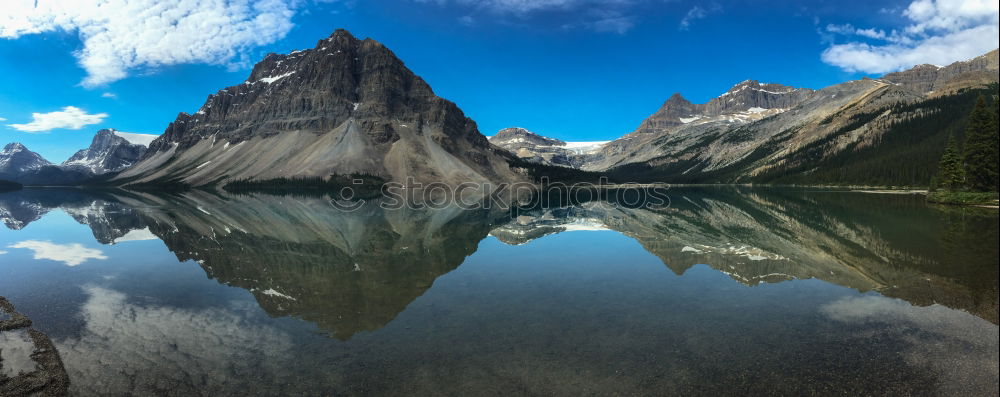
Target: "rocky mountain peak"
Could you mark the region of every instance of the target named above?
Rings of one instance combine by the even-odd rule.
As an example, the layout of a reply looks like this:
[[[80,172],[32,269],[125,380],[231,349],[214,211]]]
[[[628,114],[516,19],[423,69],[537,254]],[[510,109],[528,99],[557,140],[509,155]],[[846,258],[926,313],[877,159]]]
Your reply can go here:
[[[636,133],[647,133],[678,126],[684,124],[686,120],[700,118],[704,110],[702,105],[694,104],[687,100],[679,93],[673,93],[653,115],[648,118],[637,128]]]
[[[192,185],[223,182],[227,180],[296,177],[325,177],[361,173],[393,179],[420,173],[418,180],[490,180],[519,178],[493,150],[487,140],[454,103],[436,96],[427,83],[411,71],[386,47],[372,39],[359,40],[345,30],[337,30],[329,37],[318,41],[315,48],[268,55],[255,65],[245,83],[221,89],[210,96],[195,114],[182,113],[149,148],[140,164],[119,175],[120,179],[154,180],[161,177],[179,178]]]
[[[3,151],[0,151],[0,175],[7,174],[15,174],[38,169],[53,164],[40,155],[31,151],[21,143],[16,142],[5,145]],[[17,179],[9,176],[1,179]]]
[[[674,105],[675,106],[682,106],[692,103],[683,97],[681,93],[676,92],[672,94],[664,104],[664,106]]]
[[[6,154],[12,154],[16,152],[20,152],[28,149],[22,144],[18,142],[8,143],[8,144],[4,146],[3,153]]]
[[[756,80],[744,80],[705,105],[705,113],[709,116],[715,116],[748,111],[752,109],[785,109],[793,107],[809,98],[814,91],[807,89],[797,89],[793,87],[775,83],[761,83]]]
[[[520,127],[508,127],[500,130],[493,136],[488,139],[493,144],[509,149],[517,147],[538,145],[549,146],[561,146],[566,145],[564,141],[558,139],[545,137]]]
[[[90,175],[97,175],[121,170],[134,164],[146,151],[146,146],[141,144],[131,142],[126,136],[132,137],[137,136],[144,136],[144,134],[138,134],[122,133],[113,129],[102,129],[96,133],[89,147],[79,151],[61,164],[63,168],[80,172]]]
[[[570,167],[580,167],[586,156],[595,153],[605,145],[608,141],[569,142],[540,135],[520,127],[504,128],[488,139],[490,143],[505,150],[509,151],[521,159],[529,162]]]
[[[210,134],[235,144],[255,136],[274,134],[281,131],[304,130],[316,132],[329,131],[352,117],[407,114],[411,115],[427,110],[413,107],[417,102],[403,99],[424,99],[434,97],[434,93],[422,79],[412,73],[390,50],[371,39],[360,40],[341,28],[329,37],[318,41],[316,48],[293,51],[287,54],[269,54],[252,68],[250,75],[243,84],[225,88],[209,96],[199,110],[193,114],[181,113],[162,135],[166,138],[151,145],[150,155],[168,148],[175,142],[183,150]],[[382,141],[394,140],[393,133],[383,130],[377,138]],[[487,146],[484,137],[479,145]],[[288,98],[300,98],[297,103]]]

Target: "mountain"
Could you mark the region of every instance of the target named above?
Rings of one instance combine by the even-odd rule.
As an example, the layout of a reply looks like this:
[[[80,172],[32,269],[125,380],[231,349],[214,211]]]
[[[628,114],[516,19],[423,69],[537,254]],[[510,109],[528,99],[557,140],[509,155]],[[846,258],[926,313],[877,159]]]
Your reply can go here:
[[[882,80],[896,84],[914,92],[927,95],[934,94],[941,95],[951,93],[955,90],[967,86],[978,84],[986,84],[997,80],[998,60],[998,49],[970,60],[957,62],[944,67],[926,64],[920,65],[905,71],[886,74]]]
[[[65,171],[19,143],[9,143],[0,153],[0,179],[7,180],[26,185],[65,185],[74,184],[84,180],[87,176],[76,171]]]
[[[809,89],[795,88],[773,83],[762,84],[755,80],[746,80],[736,85],[726,92],[704,104],[694,104],[682,97],[680,93],[675,93],[663,104],[659,110],[647,119],[636,129],[635,133],[657,133],[694,122],[704,123],[710,121],[743,121],[754,120],[789,109],[809,98],[815,92]]]
[[[814,90],[746,80],[705,104],[693,104],[676,93],[634,131],[605,145],[597,152],[569,160],[587,171],[604,171],[616,179],[643,182],[655,181],[681,183],[817,183],[927,186],[949,133],[961,138],[968,112],[980,94],[991,98],[997,94],[997,50],[979,57],[944,67],[921,65],[907,71],[889,74],[880,79],[861,79]]]
[[[568,142],[539,135],[521,127],[512,127],[499,130],[495,135],[488,138],[490,143],[511,152],[521,159],[531,162],[548,165],[555,165],[571,167],[580,167],[583,162],[579,161],[581,155],[592,153],[600,149],[608,141],[580,142]]]
[[[112,129],[103,129],[98,131],[88,148],[78,151],[60,166],[65,169],[77,169],[95,176],[124,169],[138,161],[145,152],[149,143],[157,137],[155,135],[143,134],[125,133]]]
[[[16,180],[18,175],[35,171],[53,164],[38,154],[29,150],[23,145],[19,143],[11,143],[6,145],[0,153],[0,178]]]
[[[96,133],[89,147],[79,151],[59,165],[55,165],[19,143],[8,144],[0,154],[0,178],[28,185],[66,186],[79,184],[93,177],[112,172],[116,172],[131,166],[144,154],[149,143],[156,138],[156,135],[119,132],[113,129],[102,129]]]
[[[392,181],[442,182],[452,184],[467,182],[512,182],[526,179],[512,170],[503,154],[494,148],[455,104],[435,95],[430,86],[406,67],[389,49],[372,39],[359,40],[345,30],[337,30],[328,38],[320,40],[314,48],[283,55],[269,54],[255,66],[245,82],[210,95],[202,107],[193,114],[181,113],[153,143],[140,162],[118,175],[113,181],[121,184],[176,183],[193,186],[224,184],[232,181],[341,176],[356,174],[372,175]]]

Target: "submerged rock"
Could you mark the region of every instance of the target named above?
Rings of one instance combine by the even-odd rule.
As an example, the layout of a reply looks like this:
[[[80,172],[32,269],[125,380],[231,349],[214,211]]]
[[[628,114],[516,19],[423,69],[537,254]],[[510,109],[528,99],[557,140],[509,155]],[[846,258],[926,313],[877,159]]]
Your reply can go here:
[[[57,349],[45,334],[30,327],[32,323],[30,319],[17,311],[6,298],[0,296],[0,396],[20,396],[24,395],[41,396],[62,396],[68,393],[69,379]]]

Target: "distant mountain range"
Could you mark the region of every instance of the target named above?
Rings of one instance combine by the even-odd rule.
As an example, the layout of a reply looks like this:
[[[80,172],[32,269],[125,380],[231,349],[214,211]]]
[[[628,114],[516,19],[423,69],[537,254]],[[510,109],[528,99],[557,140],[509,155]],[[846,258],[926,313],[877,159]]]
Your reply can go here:
[[[160,137],[100,130],[91,145],[57,166],[19,144],[9,144],[0,155],[0,178],[32,185],[70,185],[116,171],[103,182],[120,185],[222,186],[238,181],[242,183],[364,176],[386,181],[509,183],[537,178],[539,171],[561,173],[555,166],[602,173],[622,181],[687,183],[762,183],[928,185],[949,134],[961,138],[969,110],[978,95],[997,96],[998,51],[943,67],[923,65],[874,79],[850,81],[817,90],[746,80],[706,103],[694,104],[677,92],[632,132],[610,142],[566,142],[533,133],[523,128],[506,128],[487,139],[454,103],[436,96],[428,84],[409,70],[388,48],[371,39],[360,40],[340,29],[311,49],[265,56],[244,83],[212,93],[195,114],[180,113]]]
[[[966,118],[977,96],[983,94],[991,98],[997,95],[998,51],[994,51],[979,57],[947,66],[920,65],[906,71],[888,74],[879,79],[863,79],[814,90],[748,80],[734,86],[726,92],[704,104],[693,104],[676,93],[634,131],[586,153],[557,152],[555,157],[548,158],[550,138],[535,136],[530,139],[492,139],[491,141],[523,158],[607,173],[616,177],[641,182],[651,181],[704,183],[727,182],[910,185],[927,185],[949,134],[962,135]]]
[[[89,147],[79,151],[61,164],[56,165],[19,143],[13,143],[6,145],[0,155],[0,179],[13,181],[29,185],[73,185],[81,183],[91,178],[112,172],[120,171],[134,164],[145,152],[149,143],[157,137],[156,135],[121,132],[113,129],[102,129],[96,133]]]
[[[609,141],[577,142],[568,142],[539,135],[521,127],[512,127],[500,130],[493,136],[489,137],[490,143],[510,151],[518,157],[528,161],[548,165],[557,165],[580,168],[583,164],[581,160],[584,155],[593,154]]]

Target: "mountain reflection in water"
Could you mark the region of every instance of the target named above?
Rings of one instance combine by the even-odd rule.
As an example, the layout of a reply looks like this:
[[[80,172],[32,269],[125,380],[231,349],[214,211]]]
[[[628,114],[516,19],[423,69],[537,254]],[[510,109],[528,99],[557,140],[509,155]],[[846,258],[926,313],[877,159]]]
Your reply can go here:
[[[119,191],[107,192],[34,188],[0,195],[0,218],[9,230],[22,231],[57,209],[90,228],[95,240],[104,246],[139,240],[161,240],[178,261],[196,264],[214,282],[248,291],[267,315],[276,319],[299,319],[315,325],[322,334],[345,342],[374,343],[377,332],[408,311],[417,316],[434,307],[464,320],[463,324],[449,323],[438,317],[427,319],[441,338],[421,341],[435,364],[476,367],[457,358],[476,353],[460,341],[473,329],[499,344],[519,320],[541,332],[559,325],[558,313],[576,313],[581,319],[594,292],[558,290],[558,279],[607,279],[607,285],[628,284],[613,263],[618,252],[605,252],[583,264],[562,263],[560,257],[573,253],[548,252],[529,259],[497,257],[492,280],[463,276],[457,283],[480,291],[463,299],[457,287],[431,287],[466,262],[490,235],[504,244],[546,247],[549,235],[573,232],[612,231],[636,242],[671,272],[701,283],[708,268],[734,280],[740,291],[768,285],[795,285],[805,279],[864,292],[821,304],[817,315],[847,330],[870,324],[919,329],[902,345],[871,333],[871,349],[896,349],[905,363],[954,377],[936,390],[951,393],[996,389],[995,379],[971,377],[967,373],[996,368],[998,226],[996,212],[927,206],[919,196],[877,195],[832,191],[723,187],[672,189],[670,207],[658,209],[632,208],[605,201],[511,213],[461,210],[385,210],[373,201],[354,212],[342,212],[319,197],[220,194],[202,191],[158,195]],[[200,375],[231,365],[223,379],[197,390],[224,393],[251,380],[237,374],[264,371],[291,383],[304,370],[281,367],[282,360],[300,361],[320,371],[334,358],[305,357],[311,343],[300,344],[267,323],[249,322],[239,314],[249,308],[178,310],[163,305],[169,298],[151,300],[159,305],[132,302],[124,293],[91,283],[80,286],[85,298],[75,316],[86,323],[86,330],[53,337],[81,394],[158,390],[141,384],[91,384],[80,379],[102,379],[121,374],[102,356],[129,357],[146,350],[159,350],[164,364],[150,362],[123,364],[134,372],[141,367],[181,385],[196,387]],[[739,365],[730,355],[751,361],[770,353],[750,335],[731,335],[746,352],[709,353],[708,338],[676,328],[658,331],[664,337],[683,339],[692,361],[669,370],[679,373],[720,360]],[[635,336],[631,339],[602,334],[598,327],[593,335],[575,335],[576,329],[560,330],[563,340],[522,340],[526,351],[577,349],[562,343],[597,343],[589,348],[669,348]],[[600,307],[594,321],[625,324],[653,310],[638,301],[616,313]],[[384,392],[394,387],[392,381],[355,390],[331,378],[332,383],[271,391]],[[526,291],[517,306],[493,307],[500,285]],[[418,298],[438,289],[469,306],[441,307],[440,295],[419,308],[410,307]],[[510,355],[506,360],[526,371],[555,376],[554,367]],[[388,359],[382,371],[401,365],[401,347],[389,344],[372,359]],[[349,367],[337,376],[374,382],[383,372]],[[196,333],[204,324],[216,324],[213,338],[228,340],[209,349]],[[739,319],[719,311],[717,322],[690,325],[696,329],[737,326]],[[204,355],[174,357],[155,345],[159,337],[181,351],[204,351]],[[505,259],[510,270],[532,268],[546,279],[528,280],[503,272]],[[562,374],[600,390],[611,391],[622,385],[608,379],[599,382]],[[817,345],[815,353],[865,359],[865,350],[838,352]],[[455,392],[481,391],[484,384],[434,385]],[[847,370],[841,376],[859,382],[842,390],[862,390],[878,380],[858,380]],[[968,324],[964,311],[992,323],[963,325],[958,333],[946,324]],[[927,385],[899,375],[882,383],[901,382],[916,390]],[[606,236],[583,245],[574,246],[590,253],[612,238]],[[763,332],[809,332],[809,322]],[[620,363],[642,373],[637,351]],[[796,386],[771,384],[770,392],[802,392]],[[609,357],[587,349],[574,353],[603,362]],[[702,383],[688,374],[670,381],[687,386]],[[65,259],[67,265],[100,260],[96,253],[87,258]],[[698,376],[723,379],[744,375],[708,372]],[[706,292],[700,305],[711,308],[720,302]],[[677,321],[695,315],[676,306]],[[547,389],[556,394],[575,391],[568,383],[565,389]],[[529,292],[539,284],[552,295]],[[347,363],[357,355],[343,353],[338,360]],[[808,373],[809,367],[790,361],[796,370]],[[877,371],[886,368],[858,366],[857,371]],[[581,307],[559,301],[574,296]],[[721,382],[716,391],[735,391]],[[648,319],[649,327],[668,319]],[[642,333],[641,320],[630,332]],[[855,336],[837,336],[842,344]],[[466,374],[481,381],[486,374]],[[928,356],[949,358],[927,362]],[[818,288],[808,282],[797,288]],[[633,392],[646,390],[636,382]]]

